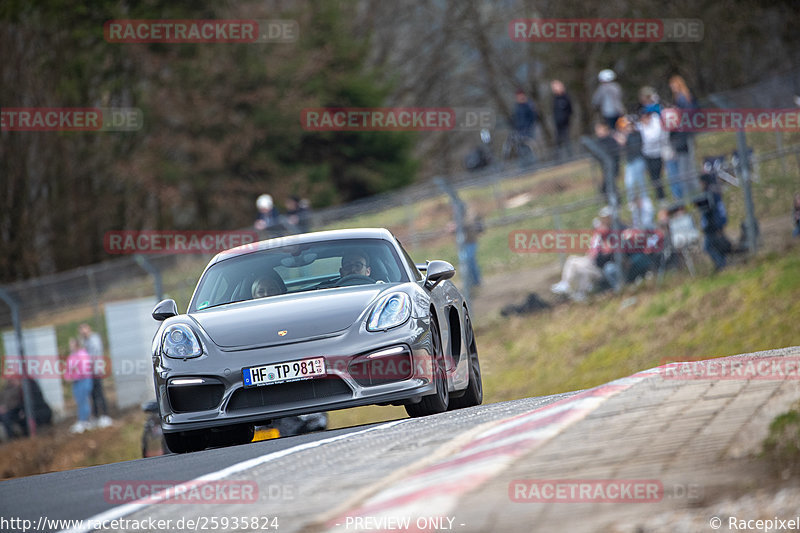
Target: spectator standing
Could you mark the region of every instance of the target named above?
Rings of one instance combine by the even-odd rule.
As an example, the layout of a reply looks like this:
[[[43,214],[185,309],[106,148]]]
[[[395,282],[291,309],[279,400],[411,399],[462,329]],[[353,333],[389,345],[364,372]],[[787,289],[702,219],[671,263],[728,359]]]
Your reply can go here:
[[[597,146],[600,150],[602,154],[594,154],[600,162],[603,169],[603,177],[600,189],[601,193],[606,196],[610,203],[610,194],[617,194],[617,181],[619,173],[619,164],[620,148],[617,142],[610,132],[612,131],[604,121],[599,121],[595,123],[595,133]],[[599,156],[605,154],[611,161],[611,165],[606,165]],[[608,183],[612,183],[612,191],[608,190]]]
[[[467,214],[464,229],[464,257],[468,272],[470,285],[477,288],[481,283],[481,274],[477,259],[478,239],[480,234],[484,231],[484,227],[482,217],[470,210]]]
[[[106,361],[104,355],[104,349],[103,342],[99,333],[93,331],[88,323],[84,323],[79,326],[79,335],[85,349],[91,358],[92,380],[93,381],[91,394],[92,410],[97,426],[102,428],[111,426],[113,422],[108,415],[107,401],[104,394],[103,381],[106,374]]]
[[[592,97],[592,105],[598,110],[610,129],[614,129],[616,125],[616,121],[624,114],[624,107],[622,103],[622,91],[621,87],[616,81],[616,75],[614,71],[610,69],[603,69],[598,75],[599,85]]]
[[[514,131],[521,137],[525,139],[532,139],[536,122],[538,120],[538,116],[532,104],[523,90],[518,89],[515,94],[515,98],[516,102],[514,108],[512,116],[512,123]]]
[[[280,214],[275,207],[272,196],[268,194],[262,194],[257,198],[256,205],[258,210],[258,214],[253,227],[264,234],[265,238],[270,238],[283,235],[283,229]]]
[[[643,86],[639,92],[639,100],[642,113],[655,113],[660,115],[661,109],[660,99],[655,89],[649,86]]]
[[[634,228],[648,229],[652,226],[653,208],[647,189],[645,181],[645,161],[642,152],[642,138],[639,126],[634,117],[621,117],[618,122],[617,131],[614,136],[616,140],[624,150],[626,161],[624,180],[627,203],[632,215],[632,224]]]
[[[307,233],[310,229],[310,213],[309,202],[294,195],[292,195],[287,198],[285,203],[286,207],[286,218],[290,227],[290,233]]]
[[[67,359],[64,378],[72,383],[73,396],[77,405],[78,415],[78,421],[70,427],[70,433],[82,433],[91,428],[90,417],[91,409],[90,400],[93,382],[91,368],[92,364],[91,357],[75,338],[69,338],[69,345],[70,353]]]
[[[484,232],[485,228],[482,217],[470,208],[467,208],[463,218],[463,227],[462,227],[464,238],[463,244],[459,249],[459,261],[464,266],[466,271],[465,280],[469,287],[478,287],[481,283],[481,272],[477,260],[478,241],[480,234]],[[447,231],[454,234],[458,228],[456,223],[451,221],[446,226]]]
[[[668,178],[674,195],[676,190],[673,186],[673,182],[679,185],[678,193],[682,195],[675,198],[696,194],[700,188],[697,178],[697,174],[693,163],[691,145],[693,138],[690,132],[671,131],[669,135],[670,143],[675,153],[674,159],[667,163]],[[673,98],[673,105],[681,112],[689,112],[698,108],[697,101],[690,91],[683,77],[674,74],[669,81],[669,85]]]
[[[642,152],[649,175],[655,187],[657,200],[665,200],[665,195],[661,179],[662,168],[663,164],[662,155],[667,145],[667,137],[658,114],[654,112],[644,112],[641,116],[640,125],[640,129],[642,137]]]
[[[668,183],[674,199],[681,201],[688,193],[689,186],[686,180],[689,180],[688,169],[682,169],[681,161],[679,158],[679,149],[688,155],[687,133],[679,131],[668,131],[668,140],[670,148],[670,157],[664,159],[664,164],[666,171]],[[689,161],[684,160],[684,165]],[[669,108],[666,112],[672,112]]]
[[[520,164],[524,165],[533,161],[533,151],[532,144],[534,137],[535,127],[538,120],[538,114],[525,93],[519,88],[515,94],[515,98],[516,102],[514,106],[511,119],[512,129],[512,133],[510,139],[510,146],[504,148],[504,159],[511,153],[515,153],[520,160]]]
[[[551,83],[551,90],[553,94],[553,114],[556,131],[556,145],[559,159],[563,159],[572,155],[569,132],[570,121],[573,112],[572,107],[571,100],[563,84],[560,80],[553,80]]]

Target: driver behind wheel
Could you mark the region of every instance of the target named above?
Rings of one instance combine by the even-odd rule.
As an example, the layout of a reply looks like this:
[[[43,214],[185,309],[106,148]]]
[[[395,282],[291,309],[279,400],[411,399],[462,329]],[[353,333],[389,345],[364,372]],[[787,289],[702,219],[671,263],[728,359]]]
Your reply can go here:
[[[368,255],[361,251],[356,250],[344,254],[341,261],[341,267],[339,271],[342,278],[353,275],[369,276],[371,273],[370,263]]]

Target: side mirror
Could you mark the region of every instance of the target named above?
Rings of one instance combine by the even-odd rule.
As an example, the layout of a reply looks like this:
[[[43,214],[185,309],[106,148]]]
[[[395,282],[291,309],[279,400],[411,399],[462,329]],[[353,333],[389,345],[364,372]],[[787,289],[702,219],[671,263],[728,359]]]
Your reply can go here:
[[[152,317],[158,321],[163,321],[171,317],[179,315],[176,303],[173,299],[165,299],[157,304],[152,311]]]
[[[452,278],[455,274],[455,269],[453,265],[445,261],[435,260],[428,263],[424,285],[429,289],[433,288],[441,281]]]

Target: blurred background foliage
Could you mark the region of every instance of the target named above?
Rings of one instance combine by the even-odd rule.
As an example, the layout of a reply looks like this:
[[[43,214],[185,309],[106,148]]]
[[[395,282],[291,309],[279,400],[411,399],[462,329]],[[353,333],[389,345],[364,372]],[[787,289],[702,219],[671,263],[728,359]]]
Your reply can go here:
[[[551,138],[549,79],[564,79],[576,108],[576,134],[590,130],[589,103],[599,69],[615,68],[631,107],[641,85],[653,85],[665,96],[669,74],[681,73],[698,95],[743,85],[799,67],[800,16],[792,1],[710,0],[664,2],[657,0],[586,2],[579,0],[503,0],[488,3],[475,0],[367,1],[322,0],[217,2],[44,0],[36,3],[8,0],[0,4],[0,105],[11,107],[136,107],[143,111],[143,129],[126,133],[68,132],[1,132],[0,142],[0,282],[24,279],[106,259],[102,239],[106,231],[124,229],[233,229],[250,225],[254,217],[254,197],[270,191],[280,205],[289,193],[309,198],[315,208],[338,204],[459,170],[464,151],[474,144],[476,132],[307,132],[300,125],[301,110],[313,107],[440,106],[494,108],[499,129],[505,125],[517,86],[531,94],[543,117],[541,136],[546,144]],[[692,43],[516,43],[507,37],[509,20],[534,17],[695,18],[704,21],[704,40]],[[298,42],[281,44],[117,44],[104,41],[103,24],[110,19],[294,19],[300,27]]]

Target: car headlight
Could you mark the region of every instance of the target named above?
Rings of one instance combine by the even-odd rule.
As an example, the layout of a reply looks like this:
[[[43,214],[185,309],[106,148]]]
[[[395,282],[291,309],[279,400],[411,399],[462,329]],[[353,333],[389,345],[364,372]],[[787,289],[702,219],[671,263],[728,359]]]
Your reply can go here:
[[[194,333],[188,326],[180,324],[176,324],[167,327],[162,336],[162,350],[165,356],[176,358],[187,358],[196,357],[202,354],[202,348],[199,341]]]
[[[367,324],[368,331],[380,331],[401,325],[411,316],[411,301],[407,294],[398,292],[383,297],[375,307],[371,314]]]

